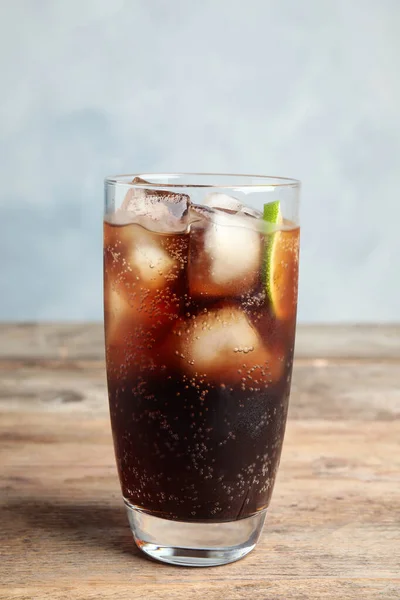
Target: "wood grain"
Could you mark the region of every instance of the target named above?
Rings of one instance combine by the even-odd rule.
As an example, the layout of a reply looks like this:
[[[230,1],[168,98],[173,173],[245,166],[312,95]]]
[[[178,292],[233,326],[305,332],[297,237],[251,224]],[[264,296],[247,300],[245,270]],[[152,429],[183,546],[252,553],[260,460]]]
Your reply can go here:
[[[0,359],[7,360],[23,359],[30,362],[38,360],[104,360],[104,341],[103,326],[98,323],[73,324],[61,323],[0,323]],[[311,325],[299,325],[297,329],[296,354],[298,358],[343,358],[400,359],[400,325],[383,324],[381,325]]]
[[[3,326],[0,358],[0,599],[150,599],[272,600],[354,598],[394,600],[400,598],[400,328],[302,328],[295,367],[289,420],[279,475],[264,531],[257,549],[242,561],[222,567],[195,570],[156,564],[143,557],[134,546],[123,509],[114,461],[106,395],[101,328],[96,325]]]

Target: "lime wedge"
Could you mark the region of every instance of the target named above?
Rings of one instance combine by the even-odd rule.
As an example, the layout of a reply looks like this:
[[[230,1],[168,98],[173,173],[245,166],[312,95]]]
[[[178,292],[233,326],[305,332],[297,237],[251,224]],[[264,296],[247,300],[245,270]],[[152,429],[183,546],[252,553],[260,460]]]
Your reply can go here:
[[[285,246],[284,233],[278,230],[272,231],[266,235],[267,244],[266,248],[265,279],[267,296],[272,307],[275,317],[279,319],[285,319],[290,317],[292,312],[290,304],[288,307],[287,286],[288,285],[287,278],[286,269],[288,258]],[[263,218],[266,222],[277,225],[281,224],[283,221],[280,209],[280,201],[275,201],[264,205]]]
[[[280,201],[275,201],[265,204],[264,203],[263,212],[263,220],[270,223],[274,224],[278,224],[282,222],[282,217],[280,211]]]
[[[277,296],[278,296],[276,287],[276,250],[279,243],[279,231],[271,231],[266,237],[267,243],[266,247],[265,278],[267,296],[275,314],[277,313]],[[265,222],[277,225],[282,221],[279,201],[276,201],[264,204],[263,211],[263,219]]]

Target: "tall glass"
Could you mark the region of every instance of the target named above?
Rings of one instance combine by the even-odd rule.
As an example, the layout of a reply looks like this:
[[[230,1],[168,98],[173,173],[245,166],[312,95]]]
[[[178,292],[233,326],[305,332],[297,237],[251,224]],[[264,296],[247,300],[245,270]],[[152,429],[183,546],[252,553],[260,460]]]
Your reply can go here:
[[[274,177],[202,174],[145,174],[108,177],[105,183],[104,262],[105,334],[109,404],[118,472],[132,532],[138,547],[153,558],[172,564],[206,566],[228,563],[243,557],[254,548],[262,530],[279,463],[286,422],[294,349],[297,297],[299,238],[299,181]]]

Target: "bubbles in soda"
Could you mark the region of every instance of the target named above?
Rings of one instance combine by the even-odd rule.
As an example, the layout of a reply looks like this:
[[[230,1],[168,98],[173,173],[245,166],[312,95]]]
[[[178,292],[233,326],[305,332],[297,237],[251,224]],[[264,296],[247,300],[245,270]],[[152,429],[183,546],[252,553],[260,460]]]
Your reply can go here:
[[[260,213],[221,193],[205,199],[204,206],[192,206],[187,194],[131,189],[120,210],[104,222],[104,285],[107,370],[111,416],[118,468],[124,497],[132,504],[161,517],[186,521],[227,521],[250,516],[268,505],[279,461],[285,426],[293,352],[296,303],[289,304],[279,319],[266,284],[267,250],[276,239],[262,227]],[[279,232],[280,242],[292,250],[285,255],[286,270],[280,294],[293,294],[297,286],[298,227],[287,227]]]

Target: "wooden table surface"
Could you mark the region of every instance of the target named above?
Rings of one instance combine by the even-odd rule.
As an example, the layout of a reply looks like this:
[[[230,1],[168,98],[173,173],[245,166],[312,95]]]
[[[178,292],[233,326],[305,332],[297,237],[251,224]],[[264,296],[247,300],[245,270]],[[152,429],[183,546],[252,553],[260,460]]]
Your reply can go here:
[[[299,327],[289,420],[280,469],[265,527],[257,549],[242,561],[222,567],[201,569],[178,568],[148,561],[135,548],[122,504],[113,455],[106,394],[101,325],[26,325],[1,325],[0,364],[0,599],[107,599],[262,600],[379,598],[385,600],[400,599],[400,326]]]

